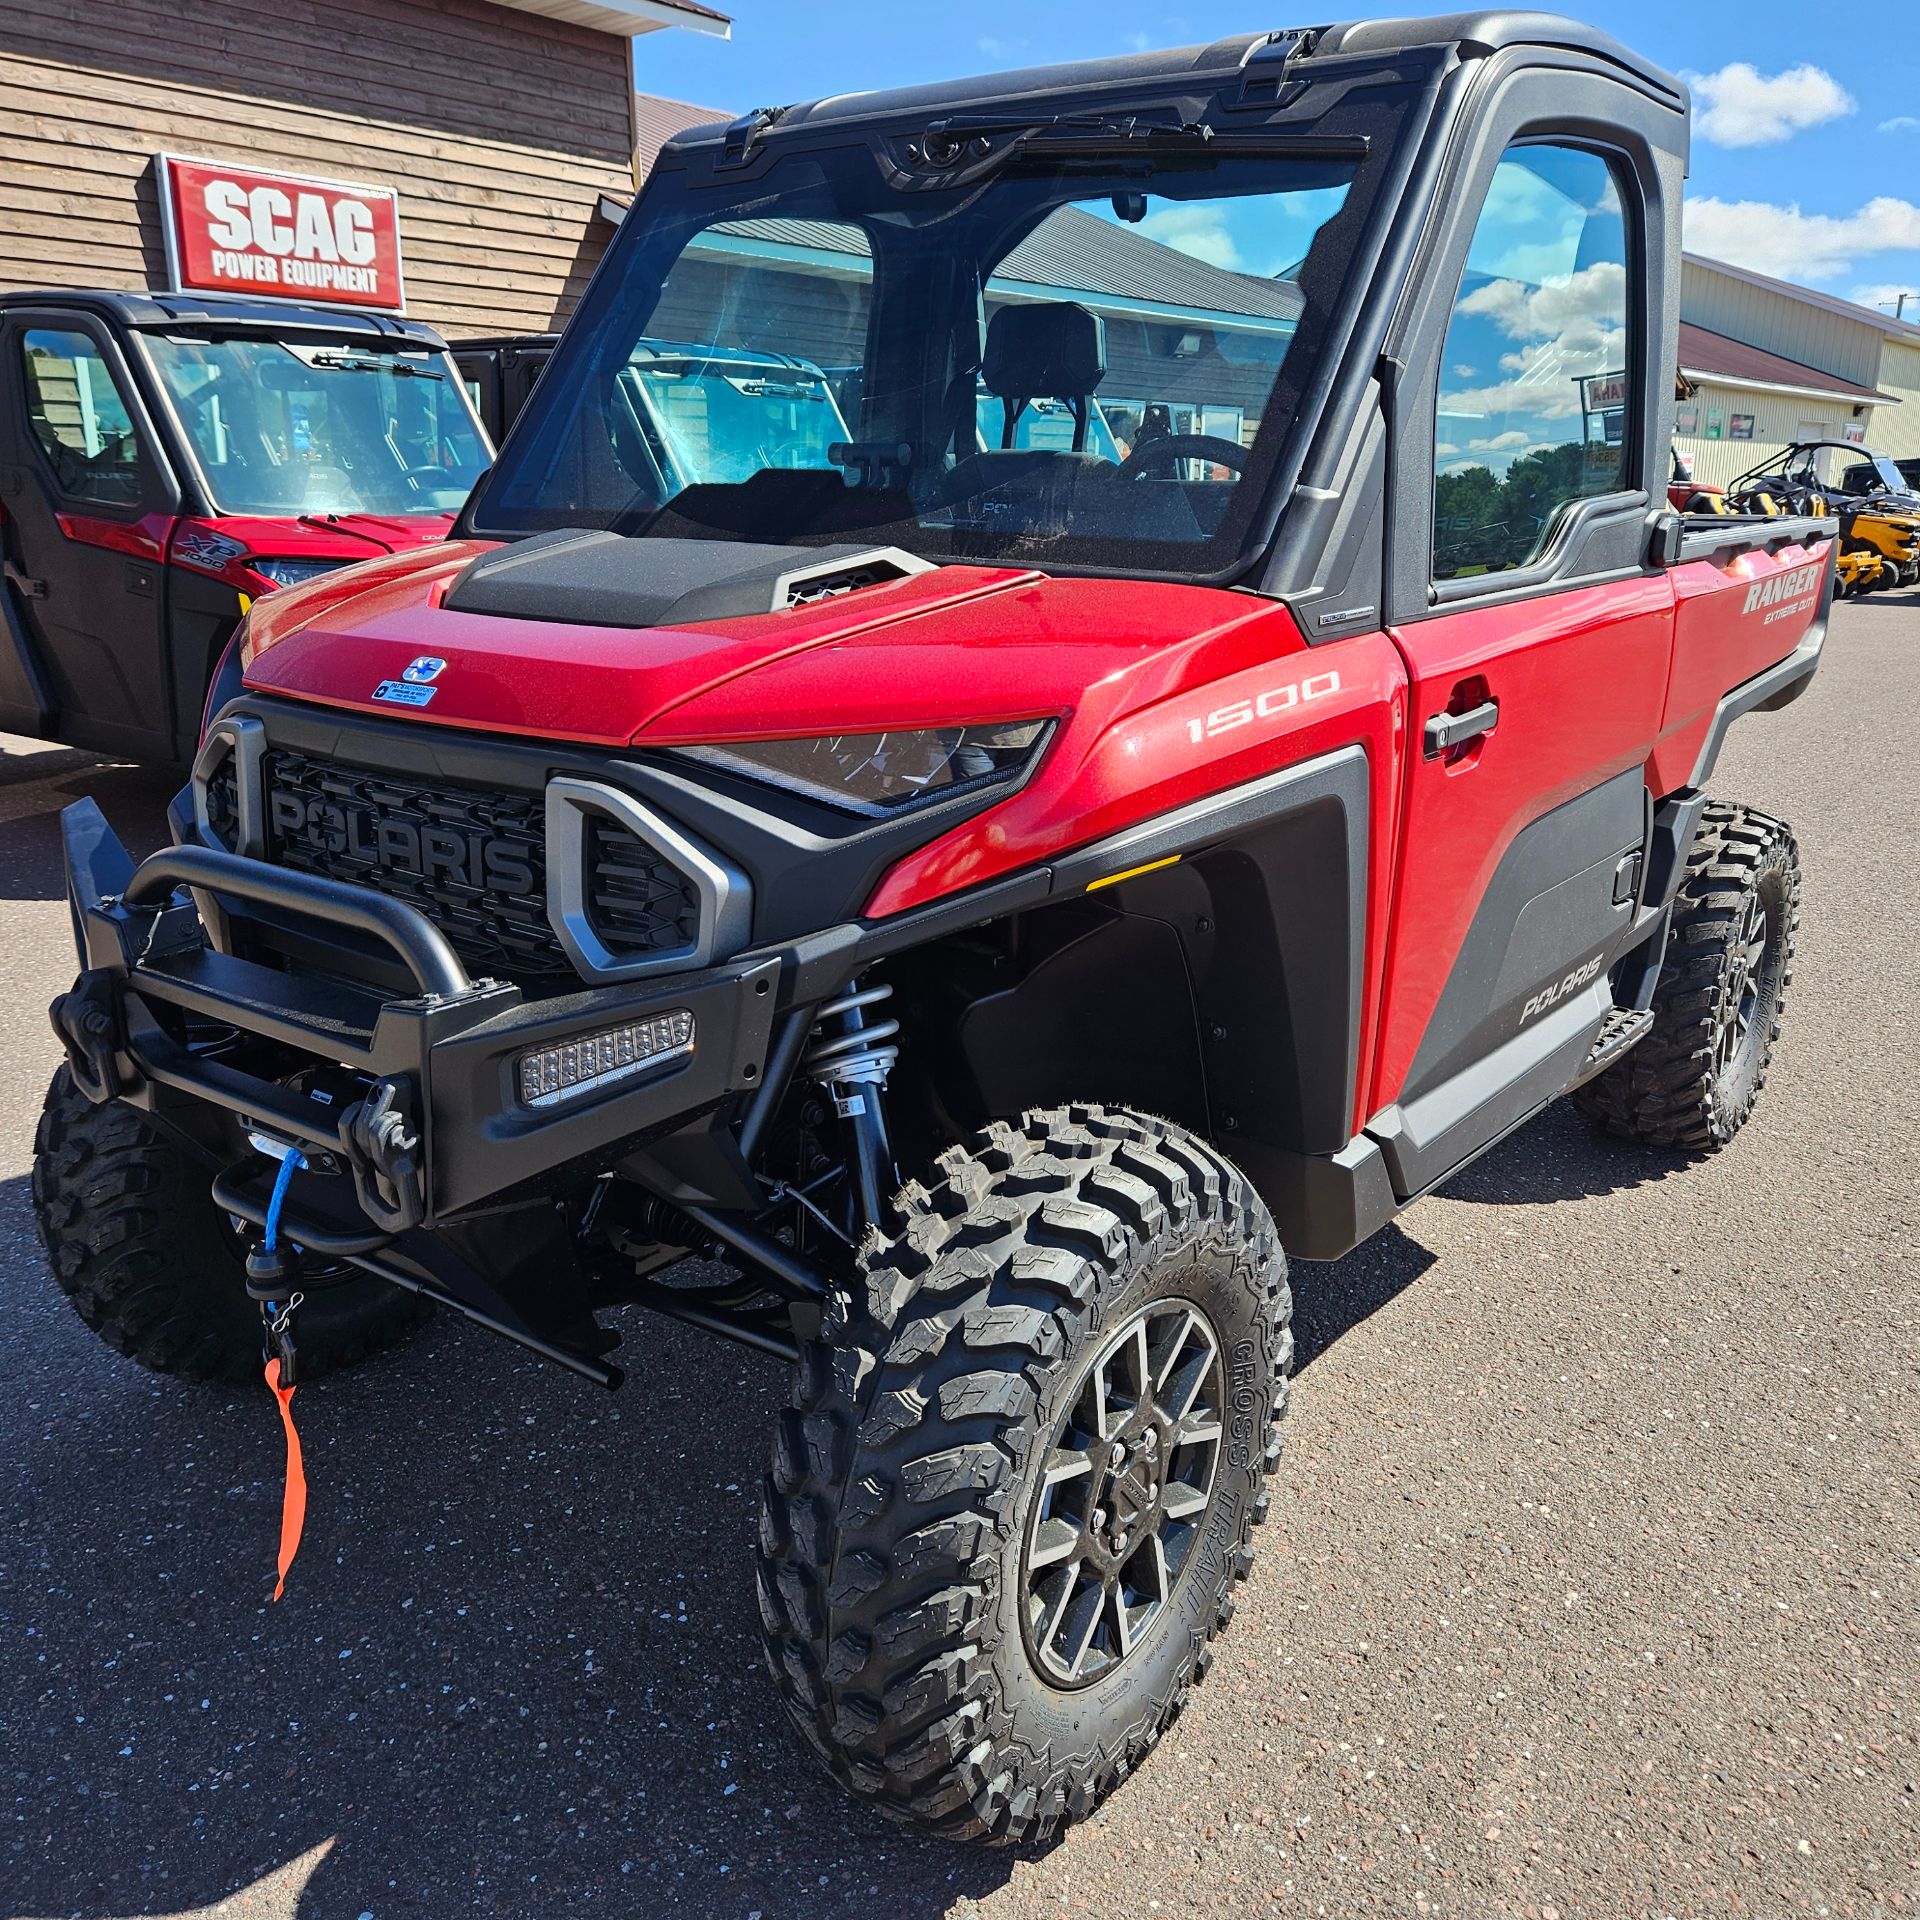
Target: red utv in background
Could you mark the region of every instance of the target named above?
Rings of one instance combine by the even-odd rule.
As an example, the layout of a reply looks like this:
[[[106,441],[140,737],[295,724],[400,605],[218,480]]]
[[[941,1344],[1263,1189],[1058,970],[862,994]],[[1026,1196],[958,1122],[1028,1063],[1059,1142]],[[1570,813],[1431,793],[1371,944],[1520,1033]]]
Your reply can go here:
[[[1680,512],[1720,512],[1725,510],[1723,489],[1717,486],[1695,482],[1692,458],[1671,447],[1669,457],[1669,483],[1666,490],[1669,506]]]
[[[490,457],[490,445],[437,333],[415,322],[369,314],[204,295],[45,290],[0,295],[0,728],[134,759],[182,763],[193,756],[209,683],[236,625],[255,598],[354,562],[441,540]]]

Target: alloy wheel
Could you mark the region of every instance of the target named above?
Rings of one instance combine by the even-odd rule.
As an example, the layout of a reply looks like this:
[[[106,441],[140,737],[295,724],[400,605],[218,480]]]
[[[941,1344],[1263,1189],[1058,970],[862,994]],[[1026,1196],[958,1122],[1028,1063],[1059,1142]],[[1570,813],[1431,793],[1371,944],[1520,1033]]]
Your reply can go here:
[[[1218,1336],[1200,1308],[1177,1298],[1148,1305],[1107,1335],[1085,1368],[1051,1441],[1024,1548],[1021,1587],[1028,1648],[1046,1679],[1061,1687],[1082,1687],[1107,1675],[1141,1644],[1170,1600],[1211,1507],[1223,1434],[1223,1374]]]
[[[1733,941],[1728,950],[1728,967],[1716,1035],[1713,1068],[1717,1078],[1729,1077],[1742,1062],[1757,1027],[1763,1023],[1768,989],[1765,966],[1771,930],[1766,906],[1758,890],[1748,894],[1742,906]]]

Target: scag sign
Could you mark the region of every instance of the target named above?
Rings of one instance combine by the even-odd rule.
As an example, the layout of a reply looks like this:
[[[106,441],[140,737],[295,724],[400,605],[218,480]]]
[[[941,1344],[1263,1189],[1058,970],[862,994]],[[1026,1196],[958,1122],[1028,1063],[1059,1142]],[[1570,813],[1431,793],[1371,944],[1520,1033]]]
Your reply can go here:
[[[170,268],[175,289],[233,293],[396,311],[404,310],[397,203],[394,191],[163,155],[158,162]]]

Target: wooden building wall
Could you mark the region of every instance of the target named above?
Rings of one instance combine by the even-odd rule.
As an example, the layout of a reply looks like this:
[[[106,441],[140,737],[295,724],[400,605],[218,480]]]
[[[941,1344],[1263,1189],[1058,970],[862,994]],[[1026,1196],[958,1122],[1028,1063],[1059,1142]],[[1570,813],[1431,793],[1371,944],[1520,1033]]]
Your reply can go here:
[[[163,285],[167,278],[152,156],[169,151],[397,188],[409,313],[452,334],[545,329],[568,315],[612,232],[594,211],[602,192],[626,199],[633,193],[630,43],[619,38],[476,0],[52,0],[0,0],[0,288],[89,285],[128,289]]]

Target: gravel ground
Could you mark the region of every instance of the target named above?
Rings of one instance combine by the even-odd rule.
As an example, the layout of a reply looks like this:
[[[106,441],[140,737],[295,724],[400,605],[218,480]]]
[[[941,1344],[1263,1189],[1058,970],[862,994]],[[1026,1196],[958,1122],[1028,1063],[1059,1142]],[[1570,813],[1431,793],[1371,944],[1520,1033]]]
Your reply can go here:
[[[1299,1269],[1306,1360],[1264,1552],[1212,1675],[1165,1750],[1092,1821],[1040,1858],[928,1844],[878,1822],[817,1777],[762,1680],[745,1549],[780,1369],[667,1324],[630,1319],[623,1359],[639,1378],[611,1399],[444,1318],[401,1354],[300,1396],[313,1496],[306,1544],[283,1604],[269,1608],[282,1453],[270,1403],[152,1381],[93,1341],[48,1281],[26,1206],[32,1115],[57,1054],[40,1010],[72,973],[53,837],[58,806],[93,791],[117,820],[157,841],[165,780],[13,743],[0,767],[0,894],[12,902],[0,964],[0,1290],[0,1762],[10,1806],[0,1845],[0,1914],[330,1916],[685,1914],[736,1916],[1443,1914],[1544,1920],[1910,1914],[1920,1907],[1920,1346],[1913,1315],[1920,1251],[1913,829],[1920,597],[1841,608],[1822,675],[1799,705],[1736,728],[1716,786],[1794,820],[1807,868],[1801,962],[1771,1085],[1736,1148],[1700,1166],[1601,1143],[1556,1109],[1345,1262]]]

